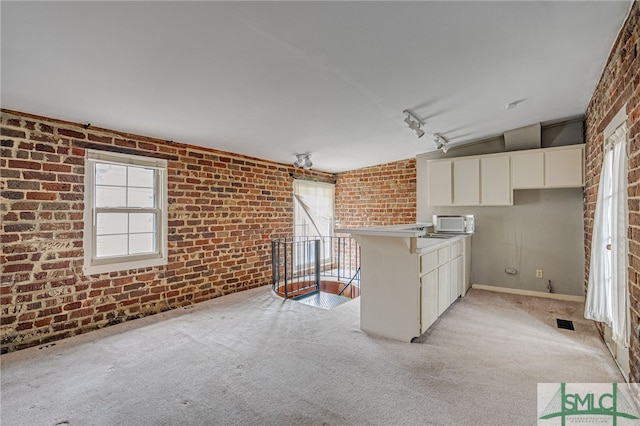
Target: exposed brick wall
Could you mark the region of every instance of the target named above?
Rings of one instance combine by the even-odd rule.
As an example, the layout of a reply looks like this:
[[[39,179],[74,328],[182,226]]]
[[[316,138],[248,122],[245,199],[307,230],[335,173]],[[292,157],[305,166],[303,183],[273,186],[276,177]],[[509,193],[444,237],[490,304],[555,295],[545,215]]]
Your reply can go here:
[[[233,292],[270,283],[270,238],[291,234],[293,228],[292,167],[247,157],[106,130],[3,110],[1,119],[2,149],[0,162],[1,236],[1,331],[3,352],[43,343],[165,310],[202,301]],[[177,158],[168,162],[169,227],[169,262],[166,266],[88,276],[83,275],[84,156],[87,144],[133,150],[140,155],[169,155]],[[333,181],[333,174],[297,170],[297,174],[311,175],[322,180]]]
[[[624,25],[612,50],[600,81],[593,94],[585,117],[586,147],[585,202],[584,207],[586,272],[585,277],[585,287],[588,281],[594,213],[601,170],[603,149],[603,131],[616,113],[627,103],[629,154],[628,192],[629,200],[629,282],[631,313],[631,381],[640,383],[640,342],[638,338],[640,327],[640,25],[640,2],[634,2],[629,17]]]
[[[409,159],[337,174],[336,191],[336,219],[337,227],[351,228],[365,226],[375,226],[411,223],[416,221],[416,159]]]

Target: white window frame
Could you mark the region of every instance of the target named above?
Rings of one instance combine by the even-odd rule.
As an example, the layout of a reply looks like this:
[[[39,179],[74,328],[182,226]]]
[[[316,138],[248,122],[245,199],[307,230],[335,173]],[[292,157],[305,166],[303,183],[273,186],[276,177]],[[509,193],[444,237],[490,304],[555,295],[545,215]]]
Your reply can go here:
[[[167,242],[168,228],[167,177],[167,160],[125,154],[93,150],[87,150],[85,161],[84,234],[83,242],[84,250],[84,274],[89,275],[166,265],[168,261],[168,246]],[[155,170],[155,193],[156,205],[151,210],[155,212],[159,211],[155,232],[157,237],[156,245],[157,251],[152,253],[97,258],[96,253],[96,232],[97,214],[102,211],[112,211],[117,209],[95,208],[95,167],[97,163],[150,168]],[[137,212],[150,210],[135,208],[119,208],[117,212]]]
[[[629,361],[630,357],[629,351],[630,351],[628,342],[621,342],[613,339],[611,326],[605,323],[604,326],[604,340],[614,359],[618,365],[626,381],[629,381],[630,369]],[[626,123],[628,117],[627,112],[627,104],[625,103],[612,119],[603,132],[603,143],[605,147],[610,141],[610,139],[622,125]],[[626,336],[627,340],[631,334],[630,297],[627,277],[625,281],[626,286],[625,290],[627,302],[626,319]],[[629,250],[627,237],[627,244],[625,256],[622,257],[627,260],[626,267],[628,271],[628,257]],[[626,139],[627,155],[628,157],[628,148],[630,143],[627,132]],[[609,203],[612,196],[608,193]]]

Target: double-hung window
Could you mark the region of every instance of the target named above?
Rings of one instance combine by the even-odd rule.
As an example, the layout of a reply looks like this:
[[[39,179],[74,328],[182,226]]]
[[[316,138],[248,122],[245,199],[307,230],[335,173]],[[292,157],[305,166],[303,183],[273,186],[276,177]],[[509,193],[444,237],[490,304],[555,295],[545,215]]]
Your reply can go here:
[[[167,263],[167,160],[92,150],[88,150],[85,165],[84,271],[87,275],[162,265]]]

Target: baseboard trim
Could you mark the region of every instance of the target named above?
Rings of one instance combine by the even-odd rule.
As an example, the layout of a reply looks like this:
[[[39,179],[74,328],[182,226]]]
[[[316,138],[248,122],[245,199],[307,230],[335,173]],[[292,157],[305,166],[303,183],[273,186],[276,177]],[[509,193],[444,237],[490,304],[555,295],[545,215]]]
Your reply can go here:
[[[504,293],[547,298],[559,300],[562,300],[578,302],[584,302],[585,300],[584,296],[569,295],[553,293],[550,293],[535,291],[494,286],[478,284],[472,284],[472,288],[482,290]]]

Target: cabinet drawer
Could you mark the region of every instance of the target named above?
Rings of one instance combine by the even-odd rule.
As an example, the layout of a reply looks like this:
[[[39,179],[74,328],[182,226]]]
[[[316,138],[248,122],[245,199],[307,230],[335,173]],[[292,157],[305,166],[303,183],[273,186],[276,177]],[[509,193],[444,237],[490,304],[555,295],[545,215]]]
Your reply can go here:
[[[450,246],[448,246],[438,250],[438,264],[440,265],[449,261],[450,259]]]
[[[457,241],[451,245],[451,249],[450,258],[454,259],[462,254],[462,241]]]
[[[423,273],[428,272],[435,269],[438,265],[438,255],[437,251],[433,251],[425,254],[420,257],[420,272]]]

